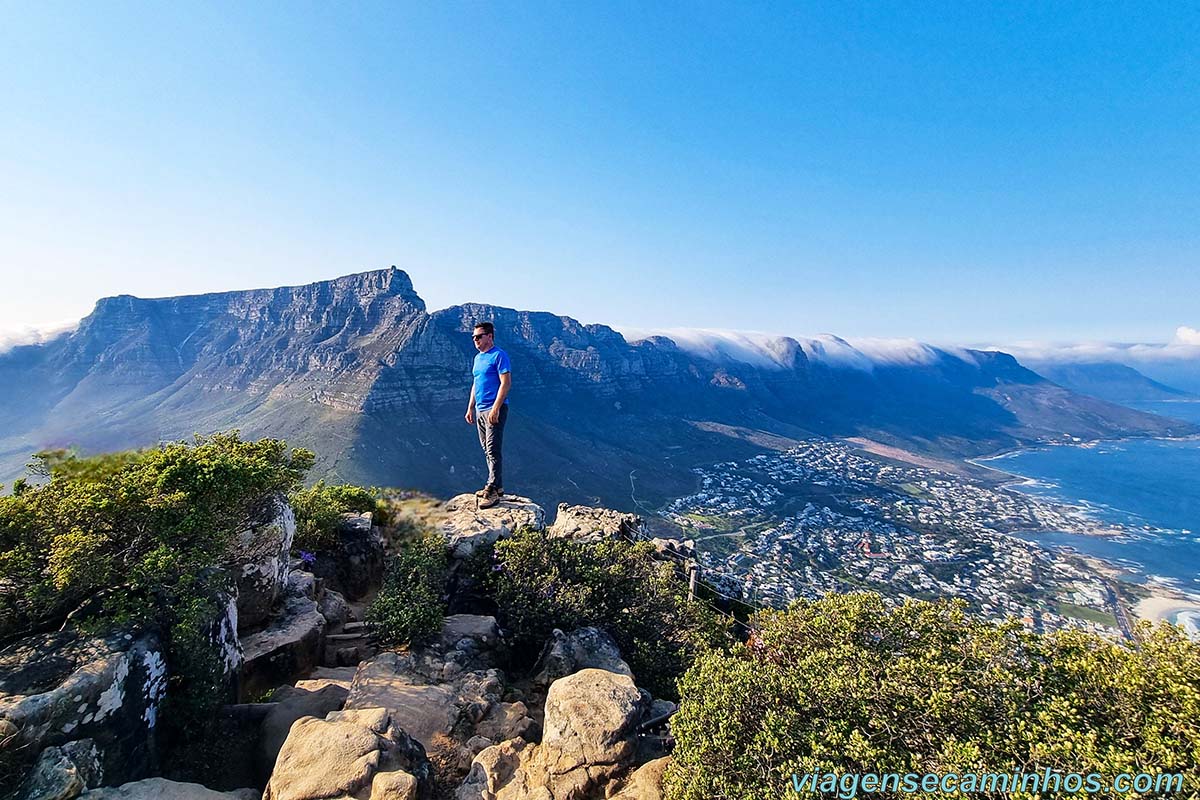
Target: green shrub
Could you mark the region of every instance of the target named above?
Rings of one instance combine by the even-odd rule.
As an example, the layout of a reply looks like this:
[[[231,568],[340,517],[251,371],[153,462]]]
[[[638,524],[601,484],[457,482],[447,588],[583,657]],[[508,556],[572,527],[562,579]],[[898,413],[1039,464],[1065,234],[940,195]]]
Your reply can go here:
[[[439,537],[419,536],[407,542],[386,562],[382,587],[366,611],[366,621],[372,624],[379,635],[381,643],[391,645],[416,642],[440,630],[446,609],[443,593],[447,567],[445,545]]]
[[[289,497],[296,519],[295,549],[312,552],[331,549],[338,544],[337,534],[342,514],[372,512],[374,524],[380,524],[376,516],[384,512],[374,494],[365,488],[352,485],[326,485],[322,480],[311,487],[294,491]]]
[[[671,725],[677,743],[666,783],[671,800],[719,797],[744,800],[791,795],[791,776],[819,770],[826,773],[1029,772],[1046,770],[1087,773],[1181,772],[1195,777],[1200,759],[1200,646],[1189,642],[1176,627],[1142,628],[1143,641],[1137,649],[1076,631],[1043,636],[1023,632],[1016,623],[999,626],[969,618],[960,602],[909,602],[890,610],[876,594],[854,594],[796,603],[789,610],[764,612],[755,617],[756,634],[729,653],[711,652],[702,656],[680,682],[683,702]]]
[[[502,622],[510,632],[514,651],[536,656],[554,628],[568,630],[586,626],[602,627],[614,638],[639,683],[659,697],[676,698],[675,680],[688,668],[701,648],[727,645],[729,635],[720,617],[703,604],[688,599],[685,586],[674,576],[670,565],[654,561],[652,545],[615,539],[589,544],[549,536],[543,532],[524,530],[495,545],[493,567],[484,571],[485,590],[496,602]]]
[[[263,502],[272,495],[297,489],[315,457],[308,450],[290,449],[280,440],[241,441],[236,430],[149,449],[89,457],[60,450],[39,453],[30,469],[41,481],[15,483],[13,496],[0,497],[0,639],[60,625],[70,612],[85,629],[147,627],[165,634],[169,680],[164,709],[165,741],[176,744],[203,739],[220,704],[228,701],[222,654],[209,639],[231,589],[229,575],[213,566],[222,562],[234,534],[260,515]],[[15,786],[29,759],[18,764],[0,748],[0,783]]]
[[[315,458],[309,450],[291,449],[279,440],[242,441],[235,430],[144,450],[83,458],[65,451],[40,452],[31,470],[45,481],[39,485],[26,484],[20,493],[0,498],[0,637],[57,623],[84,600],[92,599],[101,616],[153,620],[199,571],[220,561],[234,533],[256,516],[264,497],[296,488]]]

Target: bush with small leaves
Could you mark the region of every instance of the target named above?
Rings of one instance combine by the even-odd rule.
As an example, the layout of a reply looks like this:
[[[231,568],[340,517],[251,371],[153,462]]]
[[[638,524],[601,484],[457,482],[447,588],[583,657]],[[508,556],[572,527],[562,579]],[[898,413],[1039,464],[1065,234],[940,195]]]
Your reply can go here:
[[[372,492],[362,487],[347,484],[335,485],[326,485],[324,481],[320,481],[311,487],[297,490],[291,493],[289,500],[296,516],[296,531],[294,547],[297,551],[315,552],[332,549],[338,542],[338,530],[341,523],[342,514],[372,512],[374,521],[379,503]]]
[[[1189,775],[1193,793],[1200,763],[1200,645],[1188,641],[1179,628],[1141,626],[1139,646],[1128,646],[1078,631],[1043,636],[1024,632],[1016,622],[998,625],[971,618],[962,603],[910,601],[890,608],[878,594],[835,595],[756,615],[754,636],[728,653],[710,652],[701,657],[679,683],[684,700],[671,725],[677,748],[665,782],[670,800],[697,800],[714,797],[747,800],[791,794],[792,774],[1025,772],[1050,770],[1107,775],[1159,771]]]
[[[443,595],[447,568],[447,558],[444,542],[437,536],[416,536],[401,545],[397,552],[388,559],[385,565],[383,584],[367,610],[365,620],[373,626],[382,644],[393,645],[417,642],[440,630],[446,610],[446,603]]]
[[[659,697],[676,698],[675,683],[702,649],[730,644],[730,636],[721,618],[705,605],[688,599],[685,586],[674,576],[671,565],[656,561],[652,545],[611,538],[594,544],[552,537],[543,532],[526,529],[495,545],[492,567],[480,570],[486,593],[496,602],[503,625],[510,630],[515,651],[536,655],[554,628],[569,630],[590,625],[604,628],[614,638],[639,683]]]

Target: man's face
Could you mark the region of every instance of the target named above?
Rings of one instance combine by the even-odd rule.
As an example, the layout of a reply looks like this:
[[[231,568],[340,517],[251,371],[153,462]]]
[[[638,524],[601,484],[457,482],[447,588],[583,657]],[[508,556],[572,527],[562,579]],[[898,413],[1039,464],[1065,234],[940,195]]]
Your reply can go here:
[[[494,334],[488,334],[483,329],[475,328],[473,334],[474,345],[480,353],[485,352],[491,348],[494,340]]]

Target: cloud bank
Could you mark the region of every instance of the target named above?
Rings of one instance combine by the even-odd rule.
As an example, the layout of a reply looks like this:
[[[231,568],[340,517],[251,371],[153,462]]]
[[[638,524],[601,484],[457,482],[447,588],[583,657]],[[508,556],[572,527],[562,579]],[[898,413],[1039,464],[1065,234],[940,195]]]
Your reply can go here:
[[[44,343],[76,329],[79,324],[80,320],[72,320],[36,326],[23,326],[6,329],[0,329],[0,353],[4,353],[15,347],[27,345]]]
[[[628,341],[633,342],[656,336],[668,337],[685,352],[710,360],[720,362],[734,361],[761,368],[778,369],[791,367],[796,350],[802,351],[809,360],[833,367],[870,371],[879,366],[913,366],[930,364],[948,355],[972,364],[976,361],[965,349],[937,347],[911,339],[860,338],[846,339],[829,334],[806,337],[794,337],[762,332],[699,328],[678,328],[650,329],[625,327],[618,329]]]

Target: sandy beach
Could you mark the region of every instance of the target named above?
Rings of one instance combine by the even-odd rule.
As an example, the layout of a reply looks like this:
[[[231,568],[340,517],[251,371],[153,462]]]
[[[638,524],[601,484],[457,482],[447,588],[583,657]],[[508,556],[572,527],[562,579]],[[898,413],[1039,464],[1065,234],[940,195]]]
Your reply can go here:
[[[1200,602],[1182,597],[1156,594],[1141,600],[1134,606],[1133,611],[1139,618],[1154,621],[1162,620],[1173,621],[1174,616],[1180,612],[1185,611],[1200,612]]]

